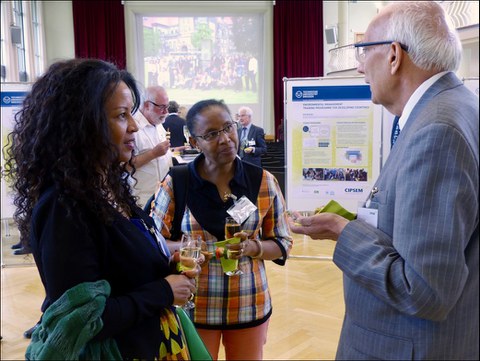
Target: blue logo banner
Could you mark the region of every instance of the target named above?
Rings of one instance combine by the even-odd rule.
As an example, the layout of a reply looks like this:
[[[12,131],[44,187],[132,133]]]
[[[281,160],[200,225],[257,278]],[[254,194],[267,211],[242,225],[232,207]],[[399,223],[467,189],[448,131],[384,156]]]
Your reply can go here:
[[[292,87],[292,101],[310,101],[314,100],[323,101],[356,100],[370,100],[371,96],[370,85],[351,85],[349,86],[310,86]]]
[[[18,107],[22,105],[24,99],[28,93],[28,92],[21,91],[17,91],[5,92],[1,91],[1,107]]]

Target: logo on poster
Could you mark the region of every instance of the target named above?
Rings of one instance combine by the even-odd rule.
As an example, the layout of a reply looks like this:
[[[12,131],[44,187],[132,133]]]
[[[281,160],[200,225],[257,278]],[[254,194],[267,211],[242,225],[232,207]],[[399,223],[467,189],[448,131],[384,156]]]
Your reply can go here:
[[[363,189],[361,188],[345,188],[345,192],[348,193],[363,193]]]
[[[1,94],[1,106],[4,107],[10,107],[21,106],[27,94],[27,92],[23,91],[8,91],[6,92],[2,91]]]
[[[302,98],[303,96],[303,92],[299,90],[299,92],[298,90],[295,94],[296,98]]]

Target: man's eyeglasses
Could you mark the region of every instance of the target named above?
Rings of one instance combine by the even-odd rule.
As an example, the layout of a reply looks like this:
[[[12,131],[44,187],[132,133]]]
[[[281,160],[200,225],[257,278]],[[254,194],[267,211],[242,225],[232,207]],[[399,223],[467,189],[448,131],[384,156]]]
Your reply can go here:
[[[378,41],[376,42],[370,42],[360,43],[354,44],[355,50],[355,54],[356,60],[360,63],[364,63],[366,57],[367,49],[369,46],[383,45],[391,44],[397,41]],[[401,43],[397,42],[404,51],[408,52],[408,47],[405,45]]]
[[[218,139],[221,133],[223,132],[227,134],[232,134],[237,128],[237,124],[235,123],[228,123],[223,129],[216,131],[209,132],[203,135],[195,136],[195,138],[201,138],[206,141],[209,142],[213,141]]]
[[[161,105],[157,104],[154,102],[149,100],[148,102],[159,108],[160,108],[161,111],[164,112],[168,110],[168,105]]]

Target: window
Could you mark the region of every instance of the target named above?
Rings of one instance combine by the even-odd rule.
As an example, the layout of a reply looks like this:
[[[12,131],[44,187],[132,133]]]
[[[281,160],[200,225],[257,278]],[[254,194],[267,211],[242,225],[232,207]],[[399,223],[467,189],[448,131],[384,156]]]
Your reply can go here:
[[[34,66],[34,70],[36,77],[40,76],[44,71],[45,63],[44,59],[43,42],[43,30],[42,26],[40,10],[37,2],[30,2],[31,10],[31,19],[33,38],[33,48]]]
[[[26,69],[25,47],[24,42],[24,34],[23,19],[24,17],[22,3],[21,1],[14,1],[13,4],[13,21],[14,26],[11,26],[10,29],[12,37],[12,41],[13,45],[16,49],[18,62],[18,66],[19,80],[22,82],[26,82],[28,77]]]
[[[32,82],[45,71],[45,65],[44,37],[41,18],[41,2],[35,1],[1,1],[2,10],[1,33],[1,72],[2,82]]]

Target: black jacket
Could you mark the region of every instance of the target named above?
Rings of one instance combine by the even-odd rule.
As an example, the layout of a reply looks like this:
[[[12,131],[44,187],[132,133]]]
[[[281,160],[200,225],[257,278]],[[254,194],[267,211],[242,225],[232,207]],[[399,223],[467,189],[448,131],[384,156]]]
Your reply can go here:
[[[169,261],[152,239],[147,238],[141,230],[129,220],[118,214],[112,225],[108,226],[103,223],[88,209],[78,205],[68,217],[65,207],[59,202],[59,193],[50,187],[41,197],[34,209],[32,216],[32,230],[30,240],[36,264],[46,291],[46,297],[42,307],[42,312],[67,290],[80,283],[105,279],[111,284],[111,295],[107,300],[102,319],[105,325],[95,339],[102,339],[113,337],[116,341],[124,359],[129,358],[152,359],[158,355],[161,339],[159,314],[161,310],[173,304],[173,293],[165,278],[170,272]],[[150,226],[154,226],[152,220],[139,208],[135,208],[133,218],[141,219]],[[78,221],[83,218],[83,224]]]
[[[186,141],[183,131],[183,126],[187,124],[185,120],[176,114],[171,114],[166,117],[163,126],[166,131],[170,131],[170,143],[172,147],[176,147],[183,146]]]

